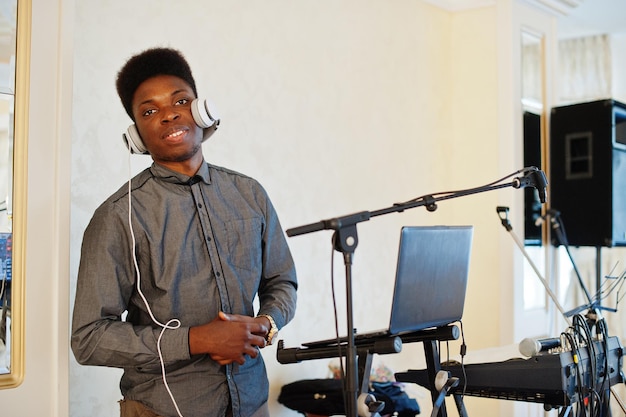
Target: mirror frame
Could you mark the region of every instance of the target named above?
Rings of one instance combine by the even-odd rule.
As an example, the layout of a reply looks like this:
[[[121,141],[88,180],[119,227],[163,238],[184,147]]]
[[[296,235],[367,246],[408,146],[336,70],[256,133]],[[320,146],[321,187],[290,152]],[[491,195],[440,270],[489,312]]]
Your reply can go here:
[[[10,372],[6,374],[0,374],[0,389],[18,387],[23,381],[24,377],[25,359],[24,316],[25,306],[25,265],[26,243],[27,189],[27,160],[30,86],[30,48],[31,26],[31,0],[17,0],[16,52],[15,65],[14,127],[13,147],[12,222],[12,269],[10,347]]]

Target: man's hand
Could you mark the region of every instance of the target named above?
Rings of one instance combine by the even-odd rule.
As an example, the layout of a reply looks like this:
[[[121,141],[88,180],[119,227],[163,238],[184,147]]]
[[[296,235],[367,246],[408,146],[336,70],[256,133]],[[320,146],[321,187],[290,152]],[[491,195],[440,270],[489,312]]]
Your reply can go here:
[[[262,325],[262,332],[254,332],[255,335],[262,336],[265,340],[268,334],[271,324],[266,317],[251,317],[242,315],[234,314],[228,314],[220,311],[218,316],[221,320],[234,322],[253,323]],[[258,347],[264,347],[264,345]]]
[[[218,317],[209,323],[190,328],[189,333],[189,347],[191,355],[200,354],[207,354],[219,364],[224,365],[236,362],[243,365],[246,355],[255,358],[259,354],[258,350],[266,345],[265,337],[270,329],[266,326],[267,319],[251,317],[220,312]]]

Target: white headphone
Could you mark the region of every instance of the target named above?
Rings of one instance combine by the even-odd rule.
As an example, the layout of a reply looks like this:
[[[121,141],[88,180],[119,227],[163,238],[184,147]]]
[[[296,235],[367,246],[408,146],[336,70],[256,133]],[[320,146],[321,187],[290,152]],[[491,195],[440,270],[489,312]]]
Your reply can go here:
[[[218,128],[220,120],[216,113],[213,105],[206,100],[194,99],[191,104],[191,108],[192,116],[196,124],[203,129],[203,142],[207,140]],[[131,124],[122,136],[124,142],[131,152],[137,154],[149,154],[149,153],[139,133],[135,124]]]

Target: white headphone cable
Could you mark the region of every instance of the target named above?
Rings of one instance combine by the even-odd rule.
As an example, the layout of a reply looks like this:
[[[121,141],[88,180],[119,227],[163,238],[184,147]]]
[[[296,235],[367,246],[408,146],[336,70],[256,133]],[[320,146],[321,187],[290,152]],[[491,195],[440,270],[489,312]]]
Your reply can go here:
[[[128,185],[128,221],[132,245],[132,256],[137,278],[136,286],[138,293],[142,299],[153,322],[162,328],[157,341],[157,349],[159,357],[163,382],[166,389],[179,416],[183,417],[167,382],[165,366],[161,349],[161,340],[164,333],[167,329],[178,329],[181,325],[180,320],[175,318],[171,319],[164,324],[157,320],[154,315],[145,296],[142,291],[140,286],[141,280],[141,276],[136,255],[136,241],[132,224],[132,205],[131,182],[132,178],[131,173],[131,152],[129,147],[128,160],[128,170],[129,174]]]

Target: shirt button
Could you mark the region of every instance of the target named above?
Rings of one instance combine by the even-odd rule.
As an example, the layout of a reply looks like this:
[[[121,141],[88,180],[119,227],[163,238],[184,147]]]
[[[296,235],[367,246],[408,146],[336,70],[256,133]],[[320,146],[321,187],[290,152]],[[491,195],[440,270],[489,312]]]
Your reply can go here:
[[[219,277],[221,276],[220,272],[216,272],[216,276]]]
[[[210,242],[211,241],[211,237],[207,237],[207,242]]]
[[[202,208],[202,204],[200,202],[198,205],[199,208]]]

